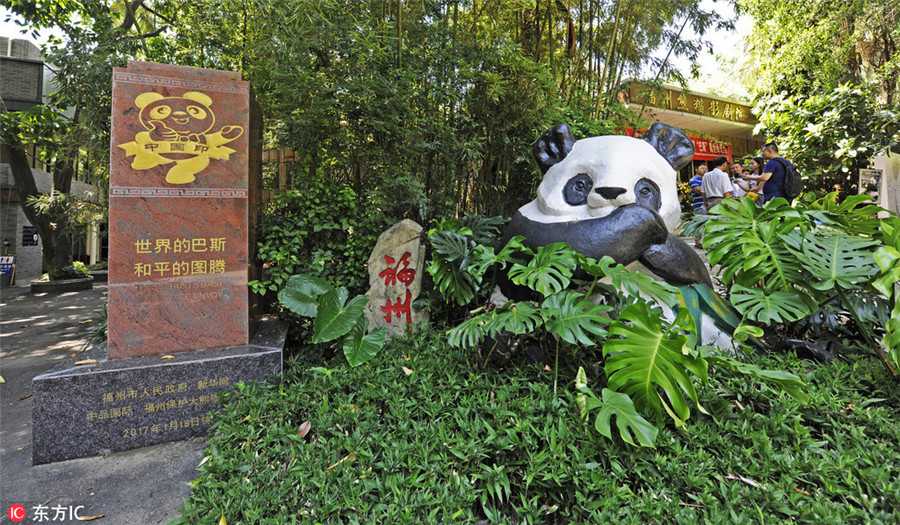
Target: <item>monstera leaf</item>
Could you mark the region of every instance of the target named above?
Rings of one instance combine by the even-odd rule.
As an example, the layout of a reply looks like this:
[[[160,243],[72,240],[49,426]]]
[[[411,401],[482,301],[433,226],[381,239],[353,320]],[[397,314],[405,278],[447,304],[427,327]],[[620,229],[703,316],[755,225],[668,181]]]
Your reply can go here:
[[[315,317],[317,313],[317,298],[332,288],[325,280],[303,274],[290,277],[284,289],[279,292],[278,297],[281,304],[297,315],[307,317]]]
[[[804,269],[816,279],[808,283],[812,288],[822,291],[832,290],[836,285],[846,289],[858,289],[875,275],[878,269],[873,253],[874,248],[880,243],[871,238],[847,235],[846,233],[825,228],[819,228],[801,236],[799,231],[791,232],[783,237],[786,244],[803,265]]]
[[[544,314],[547,318],[545,325],[548,330],[571,344],[596,345],[596,339],[592,339],[589,334],[593,334],[597,338],[606,336],[607,332],[603,325],[608,324],[611,320],[604,314],[613,308],[607,305],[598,305],[584,299],[582,294],[572,291],[565,291],[546,298],[542,304]]]
[[[807,208],[803,213],[826,226],[833,226],[841,229],[852,235],[860,234],[871,236],[876,235],[880,229],[879,219],[875,218],[884,209],[874,204],[863,205],[863,203],[874,201],[873,197],[865,194],[852,195],[839,200],[839,192],[832,192],[823,197],[807,204]]]
[[[652,312],[646,302],[639,302],[625,308],[620,315],[620,319],[612,324],[609,331],[611,336],[622,336],[621,340],[611,338],[603,345],[603,353],[606,357],[605,368],[608,378],[608,385],[611,389],[628,395],[640,409],[651,408],[658,414],[667,413],[674,421],[677,426],[683,426],[685,421],[690,415],[689,400],[697,404],[697,394],[688,371],[705,381],[707,376],[706,361],[690,354],[687,344],[688,338],[678,332],[690,328],[692,321],[687,309],[680,310],[674,322],[664,329],[660,317]]]
[[[494,314],[488,328],[490,334],[496,334],[507,331],[517,334],[521,334],[534,331],[539,325],[543,324],[543,318],[540,310],[531,303],[525,301],[516,303],[511,302],[494,311]]]
[[[786,289],[803,278],[798,261],[781,240],[781,236],[790,232],[804,222],[804,218],[781,198],[768,203],[764,208],[759,208],[749,199],[726,199],[706,223],[706,233],[703,243],[709,249],[708,258],[711,265],[721,264],[720,276],[723,282],[729,283],[733,280],[748,287],[761,280],[765,281],[767,290]]]
[[[327,292],[318,299],[318,312],[313,324],[314,332],[312,342],[316,344],[334,340],[348,333],[354,326],[362,314],[368,301],[368,296],[360,295],[347,302],[349,291],[343,287],[338,287]]]
[[[604,436],[612,440],[612,432],[611,421],[615,415],[616,426],[623,441],[633,446],[637,446],[636,440],[641,446],[655,448],[655,440],[658,433],[658,429],[638,413],[632,401],[627,395],[604,388],[601,393],[603,399],[599,399],[587,386],[586,375],[583,368],[579,367],[576,377],[576,389],[579,393],[575,399],[583,419],[587,420],[590,412],[598,409],[595,421],[595,429]]]
[[[514,264],[508,274],[511,281],[516,284],[527,286],[544,296],[548,296],[559,292],[569,285],[576,263],[575,251],[564,242],[547,244],[537,249],[533,258],[525,265],[518,263]]]
[[[461,306],[466,305],[474,299],[480,279],[466,271],[458,269],[458,265],[435,257],[430,263],[427,270],[432,276],[438,289],[442,296],[447,297],[448,295]]]
[[[343,338],[343,352],[351,367],[355,367],[365,363],[372,359],[381,349],[384,345],[386,334],[386,328],[380,327],[367,334],[368,326],[368,320],[362,315],[348,334]]]
[[[448,261],[457,263],[460,270],[465,270],[468,263],[467,259],[475,243],[465,235],[451,231],[439,230],[431,233],[430,240],[434,251],[442,255]]]
[[[600,408],[595,421],[595,427],[603,436],[612,439],[611,420],[615,415],[616,426],[623,441],[637,447],[636,440],[641,446],[655,448],[655,440],[659,430],[638,413],[631,399],[625,394],[605,388],[601,392],[602,400],[587,398],[587,409]]]
[[[489,312],[466,320],[449,331],[448,338],[448,342],[451,346],[458,347],[472,348],[478,345],[490,328],[495,313]]]
[[[596,261],[577,253],[578,267],[595,277],[608,277],[615,288],[632,296],[643,294],[656,297],[665,304],[672,307],[678,304],[678,288],[667,283],[640,272],[628,270],[624,265],[617,263],[610,256],[605,256]]]
[[[810,300],[795,291],[777,291],[769,293],[759,289],[752,289],[736,284],[731,289],[731,300],[735,308],[744,316],[754,321],[768,325],[774,322],[781,323],[797,321],[811,313]]]

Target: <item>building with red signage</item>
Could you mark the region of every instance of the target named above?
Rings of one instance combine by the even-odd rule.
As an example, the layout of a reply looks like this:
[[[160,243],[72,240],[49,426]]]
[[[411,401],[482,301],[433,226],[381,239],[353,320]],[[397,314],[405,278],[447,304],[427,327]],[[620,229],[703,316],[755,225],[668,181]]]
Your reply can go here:
[[[710,161],[721,155],[727,157],[731,161],[736,160],[744,162],[758,155],[764,140],[753,132],[758,122],[752,113],[749,105],[739,101],[691,91],[668,85],[652,88],[635,82],[630,84],[620,95],[620,99],[639,110],[641,117],[651,122],[660,121],[684,130],[694,143],[695,153],[692,165],[682,170],[681,179],[687,181],[692,176],[695,166],[702,162]]]

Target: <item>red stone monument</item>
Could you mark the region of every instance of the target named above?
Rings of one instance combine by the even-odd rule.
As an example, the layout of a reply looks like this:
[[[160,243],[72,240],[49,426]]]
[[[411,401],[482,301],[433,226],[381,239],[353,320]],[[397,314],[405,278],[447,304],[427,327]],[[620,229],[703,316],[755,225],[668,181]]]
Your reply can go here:
[[[131,61],[126,69],[116,68],[113,78],[109,232],[109,358],[154,355],[247,344],[249,336],[248,305],[248,185],[249,85],[235,73]]]
[[[130,449],[205,434],[220,395],[241,381],[263,381],[280,375],[286,328],[275,320],[262,320],[251,334],[248,282],[251,276],[253,219],[261,174],[259,139],[262,124],[252,104],[249,84],[236,73],[130,61],[126,69],[114,69],[111,138],[109,235],[108,348],[96,347],[81,355],[82,367],[70,362],[33,379],[33,464],[39,464]]]

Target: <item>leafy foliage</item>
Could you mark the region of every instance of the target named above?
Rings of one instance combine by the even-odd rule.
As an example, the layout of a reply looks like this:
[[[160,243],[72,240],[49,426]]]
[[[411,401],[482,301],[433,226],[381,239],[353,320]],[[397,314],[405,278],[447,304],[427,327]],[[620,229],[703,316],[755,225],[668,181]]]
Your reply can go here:
[[[900,153],[900,107],[877,102],[869,89],[853,85],[841,85],[830,89],[799,95],[776,94],[758,101],[756,111],[761,116],[757,132],[764,130],[766,135],[778,143],[780,154],[793,162],[804,177],[805,191],[812,191],[818,198],[837,189],[842,199],[858,192],[856,186],[859,170],[868,167],[876,154],[888,150]]]
[[[602,347],[607,382],[602,401],[592,395],[583,376],[576,379],[582,413],[600,408],[596,428],[602,435],[610,437],[610,418],[615,415],[622,440],[653,447],[653,434],[636,411],[653,410],[659,418],[666,414],[680,427],[690,415],[689,402],[698,403],[698,394],[691,377],[707,380],[706,360],[692,348],[697,338],[684,335],[695,330],[690,308],[680,308],[674,320],[664,321],[659,306],[648,303],[640,294],[671,301],[668,306],[673,309],[681,297],[677,289],[644,275],[630,272],[607,256],[598,261],[579,255],[565,243],[552,244],[532,250],[522,245],[518,239],[513,239],[495,256],[480,259],[508,265],[508,276],[514,284],[528,287],[540,297],[539,302],[512,301],[464,320],[449,331],[447,342],[454,347],[474,347],[487,338],[497,341],[506,335],[531,333],[541,340],[546,333],[556,341],[556,361],[554,369],[554,393],[557,385],[561,349],[571,348],[573,353]],[[446,246],[458,246],[456,263],[445,267],[463,275],[479,276],[485,271],[482,265],[458,263],[477,252],[493,255],[493,248],[482,247],[473,241],[452,244],[438,240],[445,256],[453,251]],[[594,280],[586,291],[568,289],[577,268],[591,276]],[[604,296],[599,305],[590,299],[595,291]],[[597,284],[601,278],[608,278],[613,284]],[[451,283],[443,293],[453,294]]]
[[[631,399],[627,394],[620,393],[604,388],[601,393],[602,399],[598,398],[587,386],[586,375],[583,368],[579,367],[576,377],[576,389],[579,393],[576,399],[582,418],[587,419],[590,411],[599,408],[595,421],[595,429],[604,436],[612,440],[611,419],[615,415],[617,428],[622,439],[630,445],[637,446],[636,441],[642,446],[653,447],[659,430],[637,412]]]
[[[287,284],[278,294],[281,305],[298,316],[314,318],[311,342],[317,344],[330,342],[343,337],[342,348],[350,366],[356,367],[372,359],[384,345],[386,334],[385,328],[381,327],[367,334],[368,322],[363,313],[369,296],[359,295],[349,299],[349,291],[343,287],[333,287],[324,280],[306,275],[295,275],[288,279]]]
[[[389,220],[382,215],[369,213],[365,204],[352,189],[323,177],[309,179],[307,188],[275,193],[260,221],[257,256],[265,270],[264,278],[250,283],[251,289],[260,294],[280,290],[293,274],[302,274],[321,279],[333,285],[341,283],[354,293],[362,293],[369,287],[366,263],[381,230]]]
[[[843,83],[872,83],[881,98],[889,102],[896,101],[900,64],[896,51],[900,33],[900,14],[892,0],[850,0],[839,2],[827,0],[805,0],[789,3],[773,0],[738,0],[738,7],[753,18],[754,22],[748,48],[748,62],[756,66],[749,79],[756,91],[770,94],[787,93],[794,95],[809,95],[816,92],[827,92]]]
[[[624,308],[619,318],[610,328],[610,336],[622,336],[618,339],[610,338],[603,347],[608,384],[611,389],[627,394],[639,406],[650,407],[661,416],[664,410],[680,427],[690,415],[688,400],[697,403],[698,399],[695,387],[687,374],[688,370],[706,381],[706,364],[703,359],[692,354],[687,345],[687,336],[678,333],[683,330],[691,330],[693,322],[687,309],[682,309],[670,327],[663,329],[661,318],[644,303],[638,303]],[[664,399],[660,394],[660,390],[666,395]]]
[[[900,450],[884,444],[900,440],[899,393],[884,368],[867,355],[854,355],[852,361],[814,365],[790,355],[760,355],[741,359],[752,366],[803,376],[809,402],[801,407],[792,397],[776,395],[778,387],[731,369],[710,355],[710,385],[698,385],[698,398],[710,415],[697,414],[689,428],[659,427],[651,448],[599,437],[595,419],[603,407],[591,408],[587,425],[577,404],[581,389],[566,389],[554,398],[550,373],[533,366],[510,367],[502,371],[474,369],[471,351],[448,346],[444,332],[434,331],[391,339],[376,359],[356,368],[310,358],[311,351],[286,366],[282,383],[274,385],[243,384],[224,397],[179,523],[216,523],[224,514],[229,524],[312,522],[323,523],[475,523],[492,517],[494,523],[750,523],[764,521],[802,523],[893,523],[900,507],[900,481],[895,474]],[[566,364],[567,376],[575,377],[580,365],[587,375],[581,383],[610,404],[610,435],[619,434],[621,419],[634,417],[605,394],[592,373],[595,356],[580,354],[584,359]],[[297,430],[307,422],[310,431],[301,439]],[[641,433],[627,434],[639,445]]]
[[[885,245],[878,248],[874,255],[881,271],[872,285],[876,289],[887,297],[893,305],[890,312],[890,316],[885,327],[885,333],[882,343],[891,354],[894,365],[900,370],[900,283],[900,241],[900,220],[894,219],[882,221],[882,227],[885,234]]]
[[[837,339],[848,335],[851,339],[863,339],[879,356],[883,357],[876,340],[892,326],[884,298],[892,299],[891,286],[897,281],[889,246],[896,241],[894,225],[899,219],[878,220],[876,214],[887,211],[870,204],[871,196],[857,195],[839,202],[837,191],[818,199],[807,197],[791,208],[783,199],[776,199],[759,208],[749,199],[727,199],[709,215],[692,226],[705,229],[704,246],[708,248],[710,265],[719,265],[720,278],[730,289],[730,296],[735,307],[744,317],[742,324],[757,323],[782,330],[781,337],[798,337],[811,330],[821,337]]]

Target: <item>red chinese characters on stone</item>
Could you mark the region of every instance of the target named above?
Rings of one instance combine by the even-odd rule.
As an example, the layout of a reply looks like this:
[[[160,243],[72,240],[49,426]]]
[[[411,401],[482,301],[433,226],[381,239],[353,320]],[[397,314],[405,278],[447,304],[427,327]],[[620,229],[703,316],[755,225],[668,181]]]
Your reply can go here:
[[[388,267],[379,274],[379,277],[383,279],[385,286],[391,286],[396,285],[398,280],[407,289],[404,302],[399,296],[393,303],[389,298],[381,309],[385,316],[385,322],[390,323],[393,316],[400,320],[404,314],[406,317],[406,324],[411,324],[411,293],[408,289],[414,280],[416,274],[416,270],[410,267],[409,259],[412,255],[406,251],[401,258],[395,264],[395,259],[387,255],[384,256],[385,262]]]
[[[398,297],[393,305],[390,299],[387,300],[385,306],[381,308],[382,312],[386,314],[385,319],[386,323],[391,323],[392,316],[396,316],[397,319],[401,319],[404,314],[406,317],[406,324],[411,324],[411,300],[412,296],[410,291],[406,289],[405,301],[401,302],[400,298]]]
[[[385,263],[389,266],[378,275],[385,280],[385,286],[395,285],[398,279],[407,289],[415,277],[415,269],[409,268],[409,259],[412,255],[406,251],[395,267],[391,267],[395,260],[392,257],[385,255]],[[397,271],[402,264],[403,270]]]

